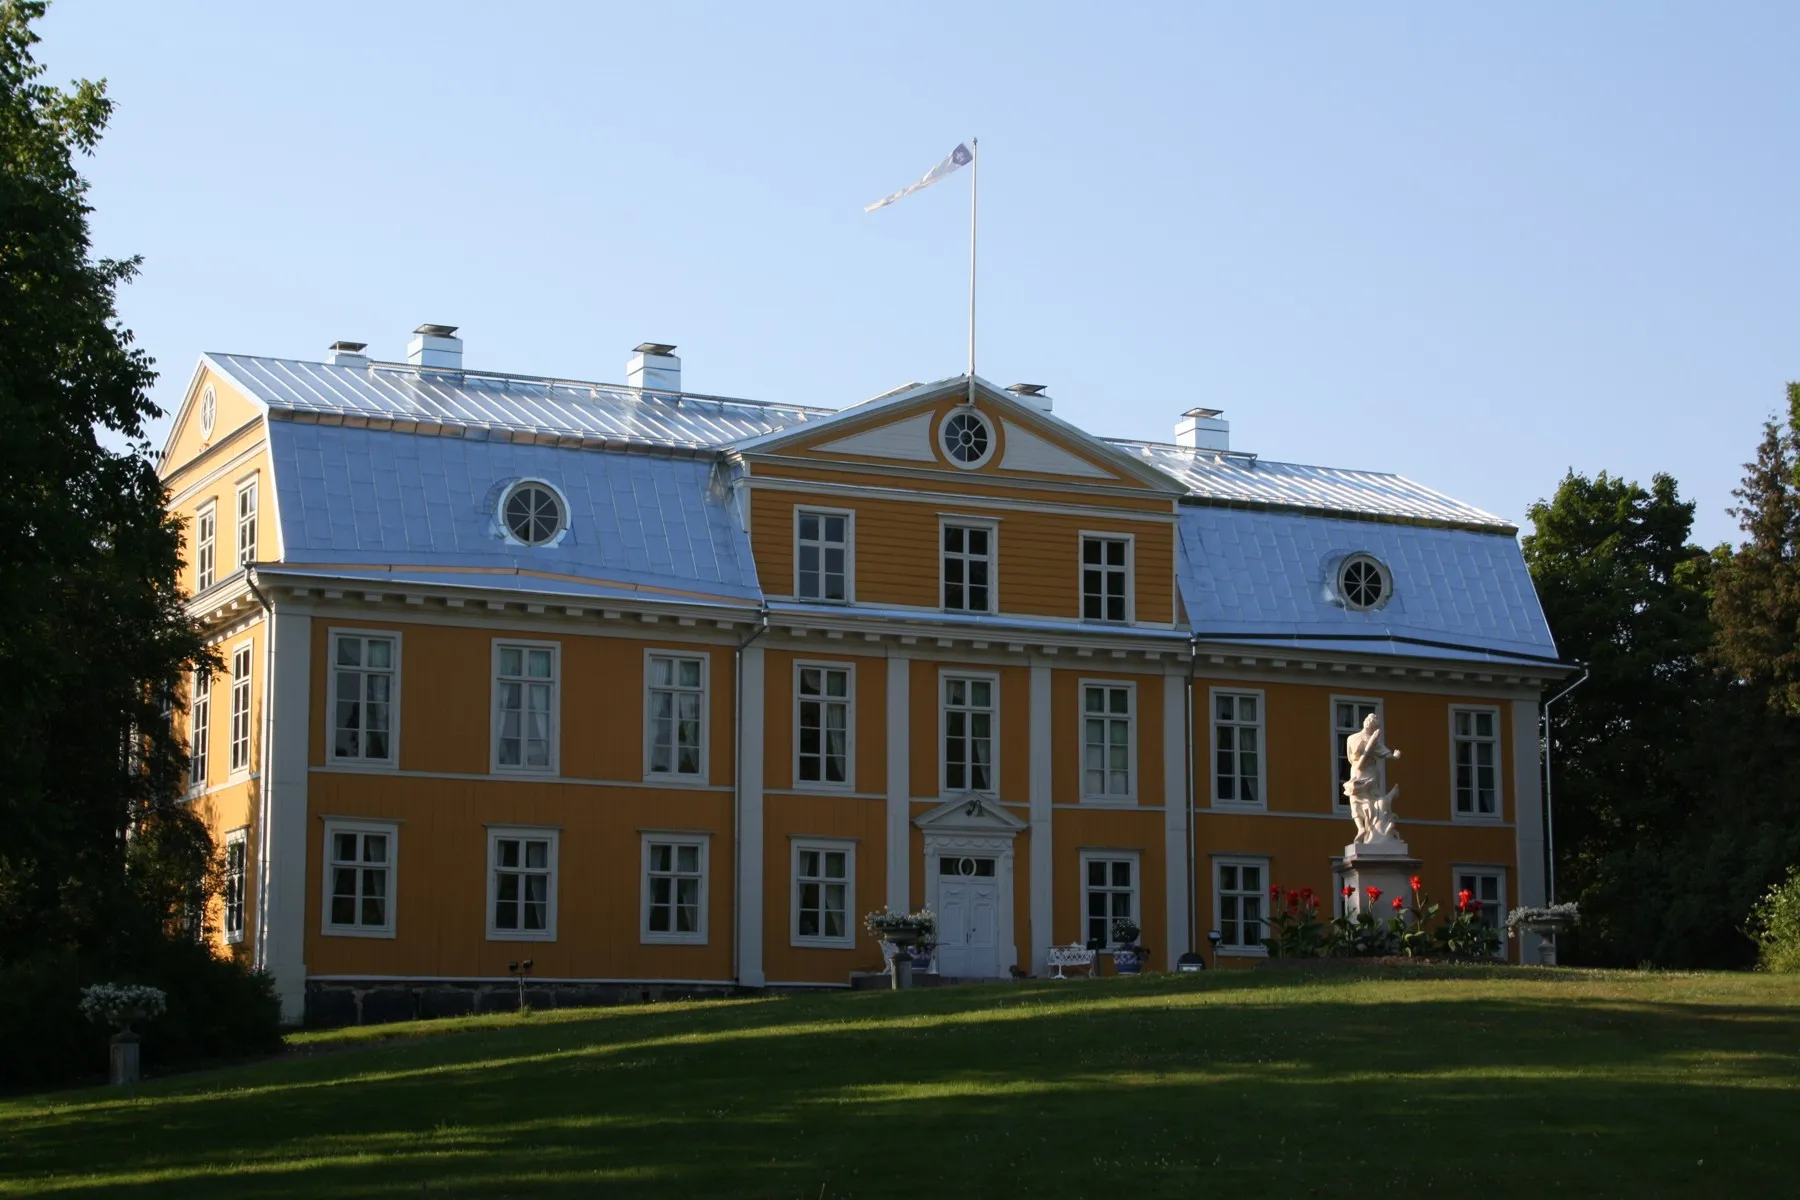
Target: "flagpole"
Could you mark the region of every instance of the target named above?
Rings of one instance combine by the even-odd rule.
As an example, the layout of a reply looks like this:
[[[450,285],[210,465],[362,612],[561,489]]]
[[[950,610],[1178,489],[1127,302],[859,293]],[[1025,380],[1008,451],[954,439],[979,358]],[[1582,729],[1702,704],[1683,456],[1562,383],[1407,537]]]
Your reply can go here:
[[[975,376],[976,302],[976,242],[978,198],[979,162],[979,138],[972,138],[970,144],[972,173],[970,239],[969,314],[968,381],[967,403],[972,407],[975,402]]]

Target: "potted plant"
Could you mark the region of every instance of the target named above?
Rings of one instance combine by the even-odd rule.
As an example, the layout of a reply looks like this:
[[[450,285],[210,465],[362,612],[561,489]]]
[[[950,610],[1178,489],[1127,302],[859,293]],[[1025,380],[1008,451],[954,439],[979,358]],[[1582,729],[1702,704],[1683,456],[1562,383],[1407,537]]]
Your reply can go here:
[[[116,1030],[110,1040],[111,1058],[110,1082],[115,1085],[135,1083],[140,1079],[139,1055],[141,1039],[132,1027],[134,1022],[152,1019],[166,1012],[166,994],[159,989],[141,985],[98,984],[83,989],[79,1010],[92,1021],[113,1026]]]
[[[1141,933],[1139,926],[1128,918],[1116,918],[1112,926],[1112,936],[1116,945],[1113,955],[1115,967],[1120,975],[1134,975],[1140,973],[1149,954],[1148,950],[1137,943]]]
[[[909,985],[911,973],[921,952],[928,969],[931,954],[935,947],[935,916],[928,908],[909,913],[885,908],[865,915],[864,924],[869,933],[892,948],[890,963],[896,989]]]
[[[1513,909],[1507,919],[1507,937],[1516,939],[1521,929],[1536,934],[1539,938],[1539,965],[1556,966],[1556,938],[1558,933],[1579,923],[1579,909],[1576,903],[1568,902],[1546,906],[1523,906]]]

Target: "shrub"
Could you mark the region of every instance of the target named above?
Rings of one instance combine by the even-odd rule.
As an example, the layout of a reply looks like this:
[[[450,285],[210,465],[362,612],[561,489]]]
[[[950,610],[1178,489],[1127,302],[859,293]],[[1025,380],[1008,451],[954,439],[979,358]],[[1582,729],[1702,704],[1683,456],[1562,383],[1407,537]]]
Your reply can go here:
[[[137,938],[108,955],[51,949],[0,968],[0,1086],[99,1081],[107,1070],[109,1031],[94,1024],[82,1012],[83,989],[98,983],[144,984],[166,994],[166,1012],[138,1024],[145,1068],[167,1070],[235,1057],[272,1053],[280,1049],[279,1006],[269,979],[190,941],[170,938]]]
[[[1757,903],[1752,910],[1747,930],[1758,945],[1758,968],[1774,972],[1800,972],[1800,867],[1791,867],[1784,881],[1771,888]]]

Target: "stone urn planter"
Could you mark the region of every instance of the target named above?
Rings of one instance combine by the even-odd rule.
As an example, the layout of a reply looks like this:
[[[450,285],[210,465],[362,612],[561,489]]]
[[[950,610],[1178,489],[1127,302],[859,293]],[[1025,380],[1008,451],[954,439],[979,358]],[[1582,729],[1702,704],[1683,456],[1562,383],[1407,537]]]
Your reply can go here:
[[[866,930],[883,944],[884,954],[888,958],[894,989],[909,987],[917,958],[922,955],[928,969],[936,932],[935,917],[927,908],[910,913],[886,909],[866,914],[864,920]]]
[[[166,1011],[166,996],[160,989],[139,985],[97,984],[83,990],[80,1009],[89,1019],[116,1028],[109,1044],[110,1056],[109,1081],[114,1086],[133,1084],[140,1080],[140,1059],[141,1039],[132,1027],[134,1023],[153,1019]]]
[[[1508,936],[1517,936],[1522,932],[1534,934],[1538,937],[1538,964],[1544,966],[1557,966],[1557,935],[1579,923],[1579,909],[1574,902],[1543,907],[1522,907],[1513,910],[1507,919]]]

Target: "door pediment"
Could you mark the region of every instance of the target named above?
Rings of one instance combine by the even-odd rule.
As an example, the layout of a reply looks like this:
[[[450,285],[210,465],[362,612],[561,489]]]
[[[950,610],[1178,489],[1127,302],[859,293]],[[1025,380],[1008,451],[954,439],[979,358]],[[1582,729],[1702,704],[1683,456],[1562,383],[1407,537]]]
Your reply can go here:
[[[914,824],[929,834],[984,834],[1010,837],[1027,827],[1027,822],[1010,812],[992,796],[970,795],[948,799],[914,819]]]

